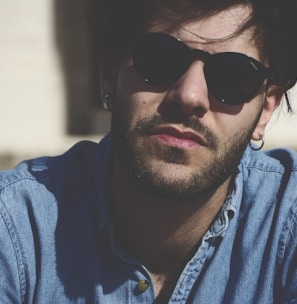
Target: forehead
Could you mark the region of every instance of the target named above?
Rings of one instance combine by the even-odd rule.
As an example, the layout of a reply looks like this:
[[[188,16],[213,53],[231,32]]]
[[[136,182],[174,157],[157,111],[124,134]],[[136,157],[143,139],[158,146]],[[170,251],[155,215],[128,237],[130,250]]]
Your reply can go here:
[[[254,28],[251,27],[245,28],[245,26],[251,18],[252,10],[250,5],[237,4],[226,8],[214,11],[200,10],[196,6],[196,12],[192,10],[189,15],[185,14],[179,16],[179,13],[168,6],[155,11],[147,28],[148,31],[163,31],[172,34],[183,41],[188,43],[195,47],[195,43],[205,46],[208,51],[215,52],[218,46],[221,51],[226,50],[232,51],[233,48],[239,47],[243,49],[247,48],[251,55],[256,55],[258,51],[253,39]]]
[[[206,1],[198,0],[151,0],[146,10],[147,14],[147,19],[160,24],[165,23],[169,20],[174,23],[186,22],[191,20],[199,18],[208,18],[214,15],[220,14],[222,15],[229,11],[229,15],[233,18],[236,18],[236,14],[245,8],[251,12],[251,3],[247,0],[228,0],[214,1],[210,0]]]
[[[251,13],[251,8],[246,5],[237,5],[224,10],[220,11],[208,16],[200,16],[193,20],[186,21],[178,27],[178,30],[184,30],[193,36],[209,42],[216,41],[224,41],[230,38],[234,38],[240,31],[244,25],[250,17]]]

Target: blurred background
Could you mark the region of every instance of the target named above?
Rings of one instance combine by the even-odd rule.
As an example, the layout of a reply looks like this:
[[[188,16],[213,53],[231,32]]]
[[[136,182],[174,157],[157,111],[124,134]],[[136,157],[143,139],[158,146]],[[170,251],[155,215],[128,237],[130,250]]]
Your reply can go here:
[[[42,155],[54,155],[63,152],[79,140],[92,140],[97,142],[109,129],[109,114],[102,109],[99,99],[98,57],[95,51],[88,16],[88,7],[90,0],[0,0],[0,169],[6,169],[12,167],[21,160]],[[297,149],[297,114],[287,114],[285,105],[277,111],[267,129],[265,149],[281,146]],[[297,90],[296,85],[289,93],[293,102],[293,110],[297,111]]]

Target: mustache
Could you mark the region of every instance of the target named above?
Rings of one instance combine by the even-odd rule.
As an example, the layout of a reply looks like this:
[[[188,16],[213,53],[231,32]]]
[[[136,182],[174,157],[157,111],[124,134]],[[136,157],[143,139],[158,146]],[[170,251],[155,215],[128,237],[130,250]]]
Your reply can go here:
[[[144,134],[148,134],[159,125],[170,124],[182,124],[183,126],[191,129],[197,133],[201,134],[205,139],[210,149],[216,150],[218,146],[218,136],[209,128],[202,123],[198,118],[192,117],[185,119],[181,120],[164,117],[158,115],[154,115],[154,116],[143,119],[136,122],[135,129],[138,135]]]

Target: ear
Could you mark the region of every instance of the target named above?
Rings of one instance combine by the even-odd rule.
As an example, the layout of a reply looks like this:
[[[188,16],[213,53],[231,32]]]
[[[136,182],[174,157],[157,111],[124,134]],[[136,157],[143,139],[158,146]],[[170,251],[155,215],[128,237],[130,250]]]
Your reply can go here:
[[[261,140],[265,133],[265,129],[273,114],[280,104],[283,96],[285,92],[284,88],[274,85],[270,85],[267,89],[265,94],[265,98],[262,112],[256,127],[252,135],[252,139],[256,141]]]

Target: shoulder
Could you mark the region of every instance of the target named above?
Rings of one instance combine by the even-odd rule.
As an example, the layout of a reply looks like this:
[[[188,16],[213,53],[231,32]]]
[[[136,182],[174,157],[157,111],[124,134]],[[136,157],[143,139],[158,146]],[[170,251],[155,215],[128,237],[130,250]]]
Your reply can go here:
[[[94,208],[86,208],[87,204],[93,203],[94,191],[99,188],[100,179],[105,171],[105,165],[109,151],[109,139],[105,138],[98,144],[91,142],[80,142],[72,147],[69,151],[61,155],[53,157],[43,157],[25,161],[21,163],[11,170],[0,172],[0,243],[4,245],[6,250],[0,249],[0,267],[4,281],[9,282],[0,288],[0,301],[5,294],[17,294],[14,290],[19,290],[19,294],[24,296],[26,289],[30,287],[34,288],[35,281],[37,277],[36,270],[40,262],[40,255],[42,255],[47,267],[46,273],[42,273],[46,277],[53,278],[55,270],[54,266],[56,253],[55,244],[58,232],[60,240],[66,233],[66,241],[69,236],[68,232],[72,229],[80,233],[76,220],[80,218],[83,227],[87,226],[90,216],[85,213],[94,211]]]
[[[41,285],[41,281],[56,280],[57,276],[57,251],[64,253],[66,248],[85,248],[85,242],[92,232],[90,220],[96,208],[91,208],[94,203],[94,197],[99,196],[93,191],[102,191],[100,184],[104,179],[108,157],[110,153],[110,140],[107,136],[99,144],[86,141],[78,143],[65,153],[54,157],[43,157],[25,161],[21,163],[13,169],[0,173],[0,242],[3,246],[0,250],[0,268],[4,284],[0,288],[0,302],[7,303],[7,297],[12,294],[19,299],[29,296],[33,297],[36,291],[36,283],[39,276],[39,288],[47,288]]]
[[[297,193],[296,189],[297,181],[297,154],[294,150],[286,149],[278,149],[263,151],[253,151],[248,148],[243,157],[239,168],[241,171],[243,182],[243,192],[246,199],[251,199],[269,202],[272,204],[281,203],[281,207],[290,208],[297,205]]]
[[[253,225],[257,222],[262,223],[261,230],[265,226],[270,232],[274,231],[275,235],[278,235],[278,243],[279,249],[278,256],[281,260],[288,248],[296,253],[297,243],[297,155],[296,151],[288,149],[277,149],[260,152],[261,151],[252,151],[248,149],[245,154],[242,160],[241,167],[243,179],[243,189],[242,210],[245,215],[251,215]]]
[[[108,139],[104,139],[99,144],[87,141],[79,142],[64,154],[52,157],[42,157],[22,162],[11,170],[0,172],[0,206],[7,214],[21,225],[21,222],[26,220],[29,226],[29,216],[41,222],[46,217],[54,221],[57,216],[58,208],[62,204],[78,201],[80,195],[90,192],[89,188],[93,187],[94,179],[99,179],[93,174],[102,175],[104,171],[106,148],[108,144]]]
[[[0,172],[0,197],[6,189],[24,183],[38,183],[44,181],[51,176],[55,175],[64,174],[69,170],[77,170],[80,168],[88,166],[89,162],[95,159],[97,150],[100,154],[100,145],[104,146],[104,140],[99,144],[89,141],[80,141],[63,154],[56,156],[46,156],[23,161],[14,168],[13,169]]]
[[[268,195],[280,197],[280,194],[297,196],[296,190],[297,178],[297,154],[294,150],[286,149],[276,149],[264,151],[252,151],[251,149],[247,149],[242,159],[240,167],[242,171],[244,186],[248,189],[249,193],[255,193],[266,196]],[[266,194],[265,191],[269,191]]]
[[[8,210],[9,214],[18,213],[23,209],[27,209],[29,205],[35,205],[38,201],[40,209],[45,203],[45,201],[49,201],[51,194],[57,192],[62,181],[69,174],[68,172],[76,168],[85,166],[85,157],[83,156],[89,149],[93,149],[96,144],[89,142],[80,142],[75,145],[68,151],[62,155],[51,157],[42,157],[24,161],[19,164],[14,168],[6,171],[0,172],[0,206]]]
[[[243,156],[242,163],[244,167],[261,171],[267,171],[278,172],[282,174],[286,172],[297,172],[297,152],[291,149],[286,149],[282,148],[263,151],[253,151],[248,148]]]
[[[253,219],[249,221],[255,224],[255,221],[261,223],[265,221],[265,227],[274,227],[275,231],[280,235],[282,239],[288,239],[290,231],[297,229],[297,153],[289,149],[276,149],[262,152],[258,151],[251,151],[249,148],[245,153],[240,167],[242,180],[242,197],[241,212],[245,216]]]

